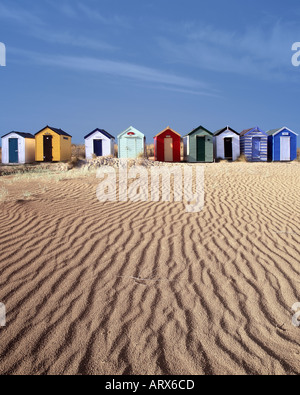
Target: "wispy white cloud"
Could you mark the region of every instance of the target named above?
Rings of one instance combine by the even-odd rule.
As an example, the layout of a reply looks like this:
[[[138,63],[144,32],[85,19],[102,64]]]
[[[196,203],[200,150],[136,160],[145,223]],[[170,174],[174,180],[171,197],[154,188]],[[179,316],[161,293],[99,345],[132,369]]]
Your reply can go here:
[[[26,30],[24,30],[24,34],[44,42],[73,47],[77,47],[95,50],[117,50],[116,46],[110,44],[100,39],[98,39],[94,36],[90,37],[81,35],[76,32],[75,33],[70,30],[66,30],[63,26],[55,29],[51,28],[47,19],[43,19],[43,13],[39,14],[38,10],[32,11],[34,10],[29,11],[26,9],[16,5],[11,4],[7,5],[0,3],[0,19],[12,20],[15,21],[23,27],[26,26]],[[60,11],[70,16],[79,16],[74,7],[72,7],[67,3],[60,4],[56,2],[56,7],[59,7]],[[48,0],[47,3],[50,5],[55,5],[52,1]]]
[[[101,59],[85,57],[61,56],[57,57],[46,58],[42,57],[41,61],[51,65],[76,70],[101,73],[122,77],[168,85],[170,85],[194,89],[194,90],[208,88],[207,84],[202,82],[197,81],[188,77],[184,77],[162,71],[148,67],[120,61],[116,61]]]
[[[14,20],[15,21],[22,24],[23,25],[28,25],[32,24],[39,25],[43,24],[43,20],[42,17],[32,10],[29,10],[19,6],[10,4],[9,2],[9,5],[2,3],[0,3],[0,19]]]
[[[78,17],[78,13],[76,9],[74,7],[74,2],[73,5],[72,5],[68,3],[61,2],[57,2],[57,0],[53,0],[55,1],[51,4],[56,6],[54,7],[63,15],[69,18],[76,18]]]
[[[80,11],[81,15],[93,20],[97,20],[99,22],[103,23],[107,23],[107,21],[106,19],[99,11],[92,7],[86,5],[86,4],[78,2],[76,5],[78,10]]]
[[[212,88],[210,89],[205,90],[201,89],[197,90],[188,89],[172,87],[168,86],[161,85],[157,86],[153,85],[155,86],[151,86],[152,88],[157,89],[180,93],[197,96],[203,96],[215,98],[221,98],[222,96],[219,92],[218,90]]]
[[[81,16],[84,16],[90,19],[101,23],[105,25],[111,25],[117,27],[126,27],[126,28],[130,27],[130,23],[129,23],[127,18],[117,15],[108,16],[104,16],[103,14],[98,11],[98,8],[89,6],[85,3],[81,2],[77,2],[77,6]]]
[[[105,12],[101,13],[99,10],[101,4],[98,3],[96,7],[86,2],[73,0],[72,1],[64,0],[58,3],[57,0],[47,0],[48,4],[55,8],[56,11],[62,15],[68,18],[80,20],[85,19],[97,22],[105,26],[111,26],[127,28],[131,26],[127,17],[115,14],[116,15],[105,15]],[[104,6],[103,8],[104,12],[105,10]]]
[[[284,26],[278,21],[270,26],[251,25],[251,28],[245,28],[243,32],[228,28],[216,28],[212,26],[201,26],[201,30],[197,27],[193,25],[184,25],[179,31],[184,32],[179,37],[176,33],[171,39],[169,35],[159,39],[159,44],[170,61],[181,63],[194,67],[222,73],[230,73],[256,77],[264,79],[278,79],[284,80],[286,77],[286,73],[291,66],[291,43],[295,41],[298,36],[297,31],[300,33],[299,29],[286,25]]]
[[[45,42],[73,47],[95,50],[100,50],[113,51],[117,49],[117,47],[99,39],[93,38],[72,33],[69,31],[50,31],[33,27],[30,32],[30,35],[35,37],[37,39]]]
[[[67,69],[76,72],[97,73],[122,79],[128,79],[137,82],[142,82],[154,85],[158,88],[171,90],[179,92],[197,95],[218,96],[218,91],[211,87],[208,83],[187,77],[178,75],[146,66],[120,61],[116,61],[105,59],[101,59],[89,57],[69,56],[53,56],[17,49],[12,49],[12,52],[17,55],[29,59],[40,65],[50,66],[62,69]]]

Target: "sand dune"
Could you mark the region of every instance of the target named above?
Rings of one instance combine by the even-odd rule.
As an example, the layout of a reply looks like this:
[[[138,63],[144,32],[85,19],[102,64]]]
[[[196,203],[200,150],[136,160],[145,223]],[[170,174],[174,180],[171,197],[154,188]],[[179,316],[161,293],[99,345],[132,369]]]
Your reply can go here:
[[[1,216],[0,299],[7,307],[7,326],[0,329],[0,374],[300,374],[300,330],[292,326],[292,305],[300,300],[299,230],[300,210],[300,164],[205,164],[205,208],[201,213],[187,214],[183,203],[146,202],[130,203],[100,203],[96,198],[97,179],[94,174],[56,181],[41,178],[1,177],[0,186],[8,192],[0,204]]]

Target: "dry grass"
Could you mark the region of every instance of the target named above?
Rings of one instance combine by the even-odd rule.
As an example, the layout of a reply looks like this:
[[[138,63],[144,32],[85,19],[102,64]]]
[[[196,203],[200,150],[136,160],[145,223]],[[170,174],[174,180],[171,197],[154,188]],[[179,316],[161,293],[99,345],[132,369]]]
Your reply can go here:
[[[154,156],[154,144],[150,144],[152,145],[147,145],[146,148],[146,154],[147,158],[153,158]]]
[[[6,190],[3,186],[1,189],[0,187],[0,201],[4,201],[8,194],[7,188]]]
[[[71,152],[72,158],[85,159],[85,145],[78,145],[72,144],[72,150]]]
[[[243,154],[242,153],[236,161],[239,162],[246,162],[244,163],[248,162],[248,161],[245,155]]]

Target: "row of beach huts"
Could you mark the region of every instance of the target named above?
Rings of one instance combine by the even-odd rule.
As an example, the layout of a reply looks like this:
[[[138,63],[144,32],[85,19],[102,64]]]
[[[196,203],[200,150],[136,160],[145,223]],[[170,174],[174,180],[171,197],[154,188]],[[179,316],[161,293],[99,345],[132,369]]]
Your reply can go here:
[[[286,127],[270,130],[266,132],[257,127],[245,130],[239,133],[228,126],[213,133],[202,126],[200,126],[183,137],[175,131],[168,127],[154,137],[154,155],[156,161],[167,162],[180,162],[182,158],[182,141],[184,148],[184,161],[206,163],[221,159],[235,161],[243,154],[249,162],[270,161],[294,161],[297,157],[297,134]],[[72,136],[62,130],[47,126],[34,135],[28,133],[10,132],[2,137],[2,164],[22,164],[36,162],[54,162],[69,161],[71,157]],[[129,127],[117,137],[118,145],[118,157],[126,159],[139,157],[144,155],[146,151],[146,138],[144,134],[133,127]],[[97,129],[85,136],[86,159],[96,157],[115,155],[115,137],[102,129]]]

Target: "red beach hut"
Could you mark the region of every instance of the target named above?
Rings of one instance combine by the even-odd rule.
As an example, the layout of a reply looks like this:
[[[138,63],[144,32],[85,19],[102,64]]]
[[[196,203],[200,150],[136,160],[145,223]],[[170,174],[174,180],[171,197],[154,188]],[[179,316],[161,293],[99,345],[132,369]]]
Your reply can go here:
[[[156,161],[167,162],[181,162],[181,135],[176,132],[168,127],[164,130],[154,137],[154,155]]]

